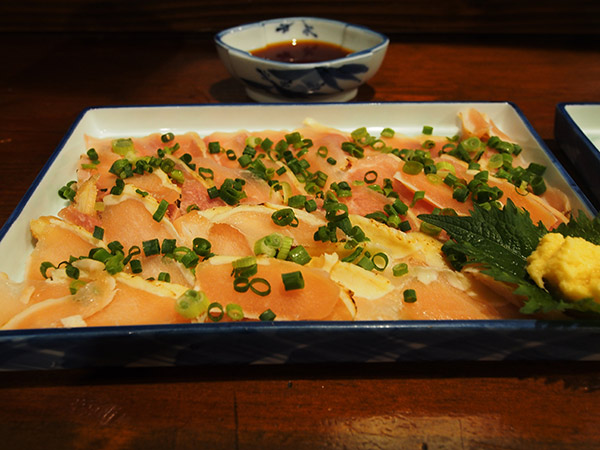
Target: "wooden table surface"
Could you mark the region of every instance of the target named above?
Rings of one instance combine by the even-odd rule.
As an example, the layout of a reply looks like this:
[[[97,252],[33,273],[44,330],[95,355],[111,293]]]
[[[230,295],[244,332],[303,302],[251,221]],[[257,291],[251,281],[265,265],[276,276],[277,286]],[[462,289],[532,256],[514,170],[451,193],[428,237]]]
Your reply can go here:
[[[2,448],[98,449],[275,448],[537,449],[600,448],[600,362],[480,362],[446,363],[421,362],[417,363],[242,367],[236,366],[97,370],[89,369],[0,373],[0,439]],[[251,101],[218,61],[210,36],[189,34],[79,34],[16,33],[0,35],[0,155],[0,223],[4,223],[78,114],[91,105],[239,103]],[[561,154],[553,139],[554,106],[560,102],[600,102],[600,48],[595,39],[567,36],[497,36],[489,37],[424,36],[395,36],[380,72],[360,90],[356,101],[419,101],[498,100],[515,102],[539,134],[568,166],[568,157]]]

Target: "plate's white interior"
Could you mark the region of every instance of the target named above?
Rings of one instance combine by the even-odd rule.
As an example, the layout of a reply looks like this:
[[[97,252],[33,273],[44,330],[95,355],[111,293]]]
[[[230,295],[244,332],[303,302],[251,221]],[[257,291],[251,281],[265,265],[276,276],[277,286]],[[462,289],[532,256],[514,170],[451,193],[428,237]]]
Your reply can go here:
[[[596,150],[600,151],[600,104],[574,104],[565,106],[565,109],[580,129],[593,144],[596,148]]]
[[[251,131],[272,130],[290,130],[301,126],[305,118],[311,118],[325,125],[349,132],[364,125],[374,134],[386,127],[407,135],[420,135],[424,125],[434,126],[434,135],[452,136],[459,132],[458,113],[472,106],[489,115],[499,128],[519,142],[530,159],[548,167],[546,177],[548,183],[561,189],[569,195],[574,210],[582,209],[589,212],[587,204],[578,194],[569,177],[554,165],[556,160],[547,153],[518,111],[509,103],[411,103],[355,104],[225,105],[99,108],[87,110],[57,151],[55,160],[40,177],[38,184],[0,243],[0,272],[5,272],[14,280],[22,279],[28,256],[34,247],[29,228],[29,221],[43,215],[55,215],[67,203],[57,195],[58,189],[69,181],[74,179],[79,156],[87,150],[84,145],[84,134],[100,137],[118,137],[143,136],[156,132],[166,132],[181,133],[194,131],[204,136],[216,131],[235,131],[243,129]]]

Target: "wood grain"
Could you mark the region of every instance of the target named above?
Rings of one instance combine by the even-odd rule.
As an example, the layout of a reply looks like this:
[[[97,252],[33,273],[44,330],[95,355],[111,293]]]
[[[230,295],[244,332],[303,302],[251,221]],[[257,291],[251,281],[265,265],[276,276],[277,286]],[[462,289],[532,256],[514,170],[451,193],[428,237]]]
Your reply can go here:
[[[234,0],[214,1],[180,0],[168,2],[156,0],[132,0],[124,2],[119,0],[8,0],[0,3],[0,31],[69,32],[213,32],[236,25],[272,18],[300,16],[312,16],[330,18],[365,25],[386,33],[459,33],[495,35],[518,34],[598,35],[600,31],[600,4],[592,0],[574,0],[567,2],[556,0],[536,1],[496,0],[481,2],[466,0],[389,1],[331,0],[326,2],[314,0],[298,0],[291,2],[274,2],[270,0]]]
[[[255,449],[373,448],[392,449],[600,449],[600,362],[558,363],[462,363],[395,364],[131,369],[0,373],[0,433],[3,448],[138,449],[194,448]],[[0,38],[0,56],[5,63],[0,74],[0,192],[0,223],[4,223],[80,112],[91,105],[188,104],[249,101],[240,85],[232,80],[218,59],[209,34],[149,33],[85,33],[6,33]],[[515,102],[545,141],[567,162],[553,142],[554,109],[557,102],[600,101],[600,48],[587,38],[546,36],[490,36],[474,39],[463,36],[426,34],[394,38],[380,72],[360,92],[356,101],[502,100]]]

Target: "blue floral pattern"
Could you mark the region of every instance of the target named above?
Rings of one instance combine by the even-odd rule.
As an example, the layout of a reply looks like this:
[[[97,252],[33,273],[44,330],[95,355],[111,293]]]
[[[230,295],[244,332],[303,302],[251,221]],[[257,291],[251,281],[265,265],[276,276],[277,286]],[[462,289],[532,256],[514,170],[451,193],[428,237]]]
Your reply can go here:
[[[302,31],[304,35],[309,37],[318,38],[318,34],[314,30],[314,26],[309,24],[305,20],[301,20],[304,27]],[[284,34],[289,32],[291,27],[294,25],[294,22],[284,22],[279,24],[275,30],[277,32]]]
[[[340,92],[344,90],[340,85],[338,81],[350,80],[359,82],[360,78],[356,75],[368,72],[368,66],[361,64],[348,64],[338,67],[319,67],[311,69],[303,69],[281,70],[275,69],[263,70],[259,68],[256,69],[266,84],[247,79],[242,80],[253,88],[257,88],[272,94],[281,95],[290,98],[301,98],[310,95],[320,94],[320,90],[324,88],[330,88]]]

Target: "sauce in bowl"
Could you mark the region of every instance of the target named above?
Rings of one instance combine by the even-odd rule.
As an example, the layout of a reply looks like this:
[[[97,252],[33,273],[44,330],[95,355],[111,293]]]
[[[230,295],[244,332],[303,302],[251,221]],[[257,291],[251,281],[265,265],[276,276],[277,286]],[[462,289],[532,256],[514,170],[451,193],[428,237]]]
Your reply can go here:
[[[250,51],[252,55],[260,58],[287,63],[309,63],[327,61],[344,57],[354,52],[353,51],[335,44],[316,41],[299,41],[294,39],[293,41],[274,43],[258,49]]]

